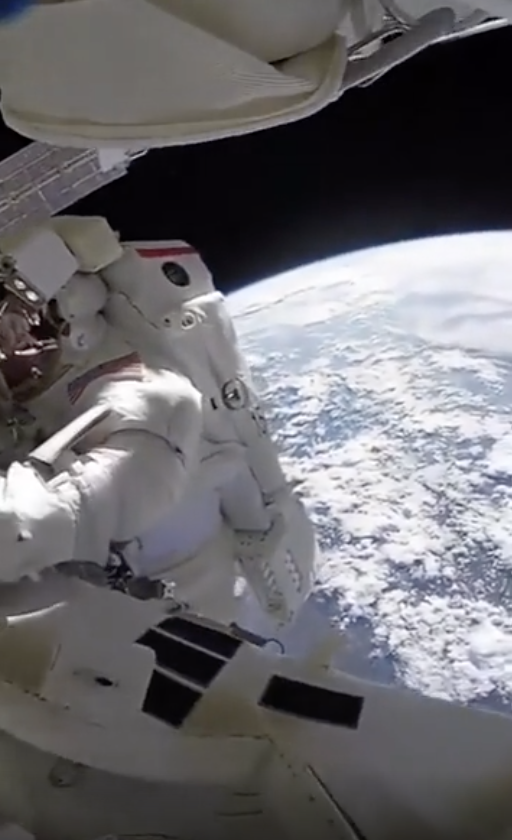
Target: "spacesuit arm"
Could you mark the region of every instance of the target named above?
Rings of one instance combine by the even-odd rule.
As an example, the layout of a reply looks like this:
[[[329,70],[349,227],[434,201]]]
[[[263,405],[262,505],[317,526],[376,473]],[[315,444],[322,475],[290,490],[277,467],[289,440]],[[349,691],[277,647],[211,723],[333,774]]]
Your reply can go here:
[[[0,537],[2,541],[2,558],[0,575],[4,580],[15,580],[67,559],[87,560],[102,564],[108,559],[110,543],[131,540],[161,518],[179,498],[196,463],[201,427],[201,397],[188,380],[171,372],[150,372],[140,383],[132,380],[108,382],[85,396],[80,408],[84,410],[92,405],[107,405],[112,412],[100,439],[86,440],[79,455],[53,479],[45,483],[29,465],[14,464],[8,472],[0,514]]]
[[[97,559],[107,557],[109,543],[131,540],[164,516],[180,497],[188,477],[195,467],[201,430],[201,397],[188,380],[168,371],[153,373],[143,382],[112,382],[101,390],[96,399],[99,405],[106,404],[112,409],[113,427],[106,439],[86,452],[51,483],[55,491],[61,493],[75,493],[77,514],[76,549],[78,558]]]

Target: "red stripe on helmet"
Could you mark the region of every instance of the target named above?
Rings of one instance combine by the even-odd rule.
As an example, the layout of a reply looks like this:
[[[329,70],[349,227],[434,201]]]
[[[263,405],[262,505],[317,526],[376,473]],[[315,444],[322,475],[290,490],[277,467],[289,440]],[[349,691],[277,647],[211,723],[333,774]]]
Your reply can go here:
[[[163,258],[176,257],[194,254],[198,253],[192,246],[176,246],[174,247],[137,248],[136,250],[139,255],[144,258]]]

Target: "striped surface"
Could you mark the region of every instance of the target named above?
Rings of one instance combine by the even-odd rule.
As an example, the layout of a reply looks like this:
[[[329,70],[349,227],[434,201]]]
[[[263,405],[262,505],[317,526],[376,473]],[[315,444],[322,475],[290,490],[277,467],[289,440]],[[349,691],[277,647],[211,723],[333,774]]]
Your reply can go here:
[[[79,399],[89,385],[94,381],[102,377],[115,376],[123,378],[131,378],[138,379],[142,378],[142,372],[143,368],[142,363],[138,354],[134,352],[118,358],[106,361],[85,372],[68,384],[67,388],[69,400],[73,404]]]

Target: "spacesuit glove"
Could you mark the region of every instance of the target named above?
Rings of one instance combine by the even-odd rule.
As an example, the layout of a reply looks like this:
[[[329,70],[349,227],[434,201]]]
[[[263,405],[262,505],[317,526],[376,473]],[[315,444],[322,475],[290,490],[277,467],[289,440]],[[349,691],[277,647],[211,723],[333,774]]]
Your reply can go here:
[[[11,583],[28,576],[37,576],[43,569],[72,558],[75,544],[75,517],[72,497],[65,498],[54,491],[40,476],[31,465],[14,462],[0,482],[0,582]]]

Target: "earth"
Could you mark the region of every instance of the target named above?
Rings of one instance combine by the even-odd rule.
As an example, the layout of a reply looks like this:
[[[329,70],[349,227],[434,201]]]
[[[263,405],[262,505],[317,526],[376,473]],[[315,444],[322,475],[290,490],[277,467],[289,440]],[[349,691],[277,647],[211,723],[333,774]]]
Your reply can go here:
[[[311,632],[313,616],[321,616],[339,630],[341,646],[338,664],[360,676],[459,702],[508,712],[512,689],[512,256],[512,233],[487,233],[429,239],[373,249],[319,263],[249,287],[231,296],[229,304],[288,475],[296,480],[317,527],[323,557],[309,612],[294,631],[297,638]]]

